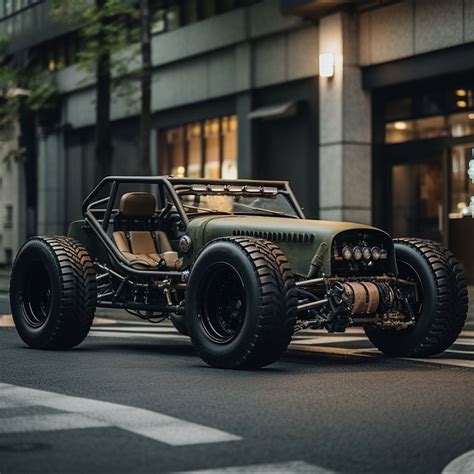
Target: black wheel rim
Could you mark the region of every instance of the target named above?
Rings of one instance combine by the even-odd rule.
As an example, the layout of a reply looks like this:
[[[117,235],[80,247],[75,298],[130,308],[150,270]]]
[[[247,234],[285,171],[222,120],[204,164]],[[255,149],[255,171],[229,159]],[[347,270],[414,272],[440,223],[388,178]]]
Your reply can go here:
[[[45,266],[42,262],[36,261],[29,264],[29,271],[24,280],[20,294],[21,304],[26,321],[28,325],[34,328],[41,327],[47,321],[51,308],[52,288],[50,276]]]
[[[242,279],[236,269],[231,265],[227,263],[221,262],[210,267],[202,279],[202,282],[199,289],[198,317],[205,334],[211,341],[220,344],[225,344],[230,342],[236,338],[242,329],[246,314],[245,291]]]

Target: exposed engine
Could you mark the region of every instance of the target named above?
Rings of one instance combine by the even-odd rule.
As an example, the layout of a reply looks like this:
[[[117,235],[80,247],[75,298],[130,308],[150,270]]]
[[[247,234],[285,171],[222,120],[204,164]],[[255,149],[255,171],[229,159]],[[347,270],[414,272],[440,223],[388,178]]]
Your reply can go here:
[[[414,324],[413,305],[418,301],[416,283],[391,277],[375,277],[367,279],[355,279],[347,280],[323,277],[311,280],[304,280],[297,282],[300,299],[298,307],[300,322],[299,329],[310,327],[314,329],[324,328],[331,332],[343,332],[348,326],[361,326],[374,325],[386,328],[405,329]]]

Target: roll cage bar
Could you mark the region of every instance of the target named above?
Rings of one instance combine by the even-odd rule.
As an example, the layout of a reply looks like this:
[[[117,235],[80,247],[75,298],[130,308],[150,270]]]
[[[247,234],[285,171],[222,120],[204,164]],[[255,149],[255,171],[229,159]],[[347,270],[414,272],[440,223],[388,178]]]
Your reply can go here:
[[[240,179],[229,180],[221,179],[191,178],[179,178],[164,176],[110,176],[102,179],[86,198],[82,205],[82,212],[84,219],[107,249],[109,254],[123,271],[133,276],[179,280],[185,280],[185,271],[140,270],[132,267],[131,263],[124,257],[110,237],[107,232],[117,196],[118,189],[120,184],[138,184],[159,185],[160,200],[164,203],[166,190],[185,226],[189,225],[189,219],[180,200],[175,188],[182,186],[188,186],[199,185],[208,187],[209,191],[212,191],[212,186],[224,186],[224,193],[226,188],[233,186],[241,186],[244,193],[245,187],[260,188],[263,193],[265,188],[270,187],[276,188],[277,192],[285,195],[299,218],[305,217],[287,181],[250,180]],[[101,224],[94,214],[94,210],[105,204],[105,210]],[[107,185],[111,185],[108,196],[95,200],[97,196]]]

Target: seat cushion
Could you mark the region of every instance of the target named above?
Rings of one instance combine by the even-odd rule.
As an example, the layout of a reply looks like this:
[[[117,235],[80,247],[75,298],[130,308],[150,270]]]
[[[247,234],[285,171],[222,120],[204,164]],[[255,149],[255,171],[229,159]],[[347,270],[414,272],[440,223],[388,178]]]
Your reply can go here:
[[[133,231],[129,232],[129,240],[124,231],[115,231],[112,235],[117,247],[127,260],[138,268],[147,267],[157,267],[160,262],[164,261],[167,268],[174,270],[180,268],[182,263],[178,256],[177,252],[172,251],[171,245],[165,233],[160,231],[156,233],[156,242],[150,232],[146,231]]]

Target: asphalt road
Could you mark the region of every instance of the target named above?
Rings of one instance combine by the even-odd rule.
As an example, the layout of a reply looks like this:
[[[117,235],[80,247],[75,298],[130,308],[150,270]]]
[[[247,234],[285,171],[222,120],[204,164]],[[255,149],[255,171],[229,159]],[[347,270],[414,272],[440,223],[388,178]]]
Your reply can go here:
[[[209,368],[194,354],[187,338],[180,336],[168,325],[150,327],[142,324],[99,321],[83,345],[70,352],[43,352],[26,348],[19,339],[7,316],[0,319],[0,392],[0,473],[149,472],[201,471],[206,472],[367,472],[440,473],[455,459],[465,455],[445,472],[474,472],[474,448],[474,324],[470,321],[460,341],[442,356],[424,361],[385,359],[367,343],[360,331],[353,330],[342,337],[311,332],[300,334],[282,360],[268,368],[257,371],[227,371]]]

